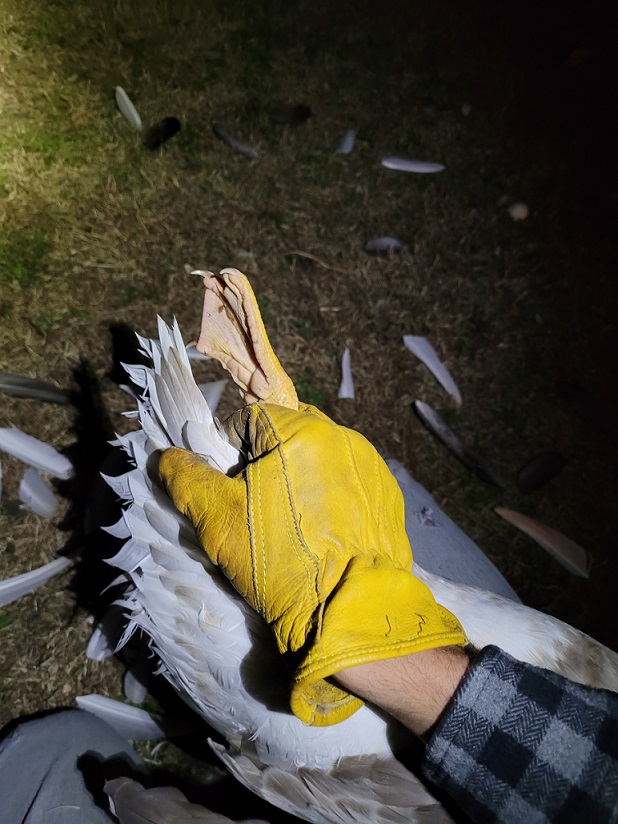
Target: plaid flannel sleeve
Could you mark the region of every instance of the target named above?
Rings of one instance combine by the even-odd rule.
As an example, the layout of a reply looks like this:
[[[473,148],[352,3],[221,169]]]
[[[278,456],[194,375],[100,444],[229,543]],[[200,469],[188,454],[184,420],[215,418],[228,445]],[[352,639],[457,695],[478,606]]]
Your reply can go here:
[[[540,822],[597,824],[618,821],[618,694],[579,685],[551,672],[517,661],[496,647],[489,646],[481,651],[473,663],[428,744],[424,757],[423,770],[426,777],[445,790],[475,822]]]

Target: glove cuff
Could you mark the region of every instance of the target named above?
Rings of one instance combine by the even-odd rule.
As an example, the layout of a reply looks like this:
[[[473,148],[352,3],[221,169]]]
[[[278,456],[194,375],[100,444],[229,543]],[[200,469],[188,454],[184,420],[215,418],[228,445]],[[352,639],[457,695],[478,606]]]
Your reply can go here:
[[[464,645],[468,642],[461,624],[449,611],[437,604],[427,586],[406,570],[394,568],[380,559],[357,557],[352,560],[333,595],[321,609],[311,646],[295,674],[290,701],[293,713],[306,725],[327,726],[343,721],[362,706],[363,701],[325,679],[344,669],[372,661],[397,657],[432,648],[454,645]]]

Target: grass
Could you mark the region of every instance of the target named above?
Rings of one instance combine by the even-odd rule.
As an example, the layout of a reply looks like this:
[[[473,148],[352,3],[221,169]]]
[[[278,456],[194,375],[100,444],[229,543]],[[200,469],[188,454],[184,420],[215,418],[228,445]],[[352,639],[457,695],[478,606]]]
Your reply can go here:
[[[327,394],[325,390],[317,384],[315,376],[311,375],[309,376],[301,376],[294,379],[294,381],[300,401],[306,403],[319,407],[323,406],[327,398]]]
[[[52,241],[40,229],[16,231],[10,234],[4,241],[0,240],[0,281],[17,284],[24,289],[34,283],[45,268],[47,255],[52,248]]]
[[[475,0],[464,17],[449,0],[378,6],[366,0],[306,3],[180,0],[79,2],[8,0],[0,28],[0,60],[6,68],[0,88],[0,368],[71,385],[74,367],[85,359],[102,387],[112,428],[122,432],[129,401],[106,377],[112,365],[110,326],[118,323],[154,336],[157,316],[177,317],[187,340],[196,336],[200,316],[201,284],[183,273],[186,264],[215,270],[232,265],[250,274],[273,346],[297,384],[299,396],[367,435],[384,453],[401,458],[441,504],[491,555],[530,604],[550,610],[609,641],[613,561],[605,549],[615,529],[615,472],[606,440],[558,399],[556,379],[576,381],[612,408],[615,367],[610,345],[614,337],[612,244],[599,229],[614,199],[595,206],[586,181],[597,178],[576,135],[597,139],[594,75],[574,77],[554,44],[548,12],[536,9],[531,29],[520,6],[508,12],[510,27],[490,6]],[[120,695],[119,668],[85,661],[83,653],[92,626],[74,605],[65,578],[3,611],[3,719],[71,702],[79,691]],[[71,535],[60,518],[49,525],[16,507],[21,466],[6,459],[0,529],[9,542],[0,556],[0,572],[5,578],[51,558]],[[584,543],[596,560],[592,582],[581,586],[493,514],[496,503],[530,513]],[[484,485],[446,454],[409,411],[416,397],[429,401],[507,482],[502,492]],[[17,425],[63,449],[75,441],[73,411],[3,397],[0,426]],[[452,409],[438,385],[401,345],[402,334],[425,334],[445,358],[465,398],[461,410]],[[182,121],[181,132],[152,154],[115,108],[112,89],[120,83],[134,99],[146,126],[171,115]],[[533,454],[549,447],[564,452],[568,467],[544,491],[527,498],[516,491],[515,472]],[[380,156],[397,153],[446,163],[439,176],[398,175],[379,166]],[[380,234],[398,235],[407,247],[393,259],[371,258],[362,251],[365,240]],[[313,116],[297,127],[272,123],[267,112],[274,103],[308,104]],[[339,358],[345,345],[351,348],[357,399],[338,404]],[[236,155],[212,134],[213,121],[260,150],[257,162]],[[346,158],[333,153],[345,129],[358,129],[356,149]],[[529,221],[514,224],[505,210],[516,199],[530,203]],[[552,82],[564,84],[567,95],[545,94]],[[47,660],[45,686],[33,673]],[[213,364],[198,368],[218,378]]]

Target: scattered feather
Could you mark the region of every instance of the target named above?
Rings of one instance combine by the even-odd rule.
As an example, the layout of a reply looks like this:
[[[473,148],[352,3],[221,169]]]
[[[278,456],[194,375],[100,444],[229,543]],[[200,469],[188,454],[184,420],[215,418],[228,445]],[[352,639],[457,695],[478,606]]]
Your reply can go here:
[[[589,578],[589,570],[587,554],[583,548],[561,533],[525,515],[502,507],[496,507],[495,512],[501,517],[519,529],[533,539],[548,552],[551,556],[572,573],[585,578]]]
[[[521,202],[517,202],[510,205],[507,210],[512,219],[517,222],[522,221],[528,218],[529,214],[529,208],[526,203]]]
[[[343,351],[341,366],[342,364],[342,377],[341,384],[338,391],[338,399],[354,399],[355,395],[351,365],[351,357],[349,348],[347,348]]]
[[[525,494],[532,492],[544,486],[561,472],[565,465],[565,459],[560,453],[551,451],[539,454],[525,465],[518,473],[518,486],[520,491]]]
[[[428,404],[418,400],[413,403],[415,411],[419,418],[432,434],[439,440],[469,469],[484,481],[501,488],[502,484],[498,479],[463,442],[446,424],[436,411]]]
[[[367,253],[378,255],[387,255],[400,252],[403,248],[403,243],[395,237],[387,236],[381,236],[370,239],[366,242],[364,249]]]
[[[33,591],[53,577],[63,571],[72,564],[71,559],[64,557],[60,557],[45,565],[31,571],[0,581],[0,606],[4,606],[12,602]]]
[[[53,476],[65,480],[71,477],[73,470],[71,462],[51,446],[27,434],[16,428],[10,427],[8,428],[0,428],[0,449],[35,468],[48,473]]]
[[[92,713],[108,723],[125,739],[134,741],[143,740],[152,740],[183,735],[188,731],[189,724],[169,720],[141,709],[114,700],[98,694],[76,696],[76,702],[79,708]]]
[[[298,125],[305,122],[311,115],[311,108],[303,104],[283,105],[275,105],[271,107],[268,114],[271,121],[281,124]]]
[[[58,507],[58,500],[53,491],[44,480],[36,469],[29,467],[25,472],[20,483],[19,492],[19,497],[22,504],[38,515],[44,518],[52,518]]]
[[[142,123],[141,118],[134,105],[124,90],[120,85],[115,88],[115,98],[119,110],[131,125],[136,129],[142,129]]]
[[[426,338],[406,334],[403,338],[404,345],[413,354],[431,371],[434,376],[447,392],[454,398],[458,405],[462,405],[462,399],[458,388],[446,367],[442,363],[433,347]]]
[[[228,382],[227,378],[220,380],[202,384],[198,384],[198,388],[204,397],[208,405],[213,416],[214,416],[222,395]]]
[[[348,129],[345,133],[342,138],[336,151],[337,154],[348,154],[352,152],[354,148],[356,139],[356,130],[352,129]]]
[[[153,151],[157,149],[164,143],[170,139],[180,131],[181,127],[180,121],[174,117],[166,117],[153,125],[146,130],[143,135],[142,140],[143,145],[148,149]]]
[[[69,404],[71,400],[71,392],[57,387],[48,382],[20,375],[16,375],[0,370],[0,391],[14,397],[33,399],[42,402],[61,404]]]
[[[381,164],[388,169],[413,173],[418,173],[423,174],[442,172],[446,168],[441,164],[437,163],[397,157],[393,156],[382,158]]]
[[[86,650],[86,656],[89,660],[100,661],[110,657],[114,654],[114,647],[110,642],[103,626],[99,623],[95,628],[89,640]]]
[[[212,127],[213,133],[224,143],[229,147],[238,153],[251,160],[255,160],[258,158],[259,154],[257,150],[249,145],[237,139],[221,126],[215,123]]]
[[[147,689],[139,676],[143,674],[143,667],[132,667],[125,672],[123,680],[123,692],[128,701],[134,704],[140,704],[145,700],[147,693]]]

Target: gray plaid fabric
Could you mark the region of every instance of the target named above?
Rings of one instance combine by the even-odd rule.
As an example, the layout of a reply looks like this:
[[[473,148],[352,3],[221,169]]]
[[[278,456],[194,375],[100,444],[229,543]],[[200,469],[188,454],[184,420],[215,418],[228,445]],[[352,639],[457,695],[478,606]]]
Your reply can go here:
[[[513,822],[528,824],[544,822],[597,824],[618,821],[618,694],[581,686],[548,671],[519,662],[498,648],[489,646],[477,656],[430,741],[425,753],[423,767],[426,777],[447,791],[462,809],[476,822]]]

